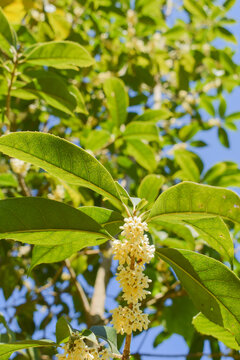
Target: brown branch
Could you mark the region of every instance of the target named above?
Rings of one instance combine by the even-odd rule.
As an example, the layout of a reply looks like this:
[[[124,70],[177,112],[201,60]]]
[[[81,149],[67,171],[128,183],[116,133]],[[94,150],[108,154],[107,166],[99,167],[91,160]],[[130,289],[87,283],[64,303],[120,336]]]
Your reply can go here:
[[[41,287],[37,289],[36,288],[36,293],[40,293],[50,287],[54,285],[56,282],[58,278],[61,274],[64,266],[66,264],[62,264],[58,270],[55,274],[53,278],[52,278],[50,282]]]
[[[22,174],[16,174],[17,176],[18,181],[20,186],[22,190],[22,192],[24,195],[25,196],[31,196],[31,194],[30,190],[26,184],[24,178]]]
[[[125,343],[122,358],[122,360],[128,360],[130,355],[130,349],[132,336],[132,332],[131,334],[127,334]],[[133,255],[131,258],[130,270],[134,270],[135,266],[135,258]],[[129,304],[129,308],[131,309],[133,308],[133,304]]]
[[[139,357],[140,356],[154,357],[161,358],[161,357],[168,358],[181,358],[200,357],[204,356],[212,358],[217,357],[227,357],[236,359],[240,359],[240,355],[238,354],[234,354],[228,353],[230,354],[218,353],[208,354],[200,352],[196,352],[198,353],[182,354],[159,354],[141,353],[135,353],[131,355],[134,356],[134,355]]]
[[[77,278],[76,274],[72,267],[69,259],[65,259],[64,263],[68,270],[70,274],[72,281],[76,287],[79,297],[82,302],[85,313],[87,318],[89,318],[88,317],[90,313],[90,306],[86,295],[82,287],[78,281]]]
[[[110,271],[112,260],[111,249],[111,245],[109,241],[108,243],[104,244],[104,248],[102,262],[98,270],[94,286],[94,291],[91,303],[90,310],[90,314],[91,316],[89,320],[89,326],[96,325],[104,323],[105,302],[106,298],[106,289],[109,279],[110,275]],[[104,256],[104,252],[108,252],[107,256]]]

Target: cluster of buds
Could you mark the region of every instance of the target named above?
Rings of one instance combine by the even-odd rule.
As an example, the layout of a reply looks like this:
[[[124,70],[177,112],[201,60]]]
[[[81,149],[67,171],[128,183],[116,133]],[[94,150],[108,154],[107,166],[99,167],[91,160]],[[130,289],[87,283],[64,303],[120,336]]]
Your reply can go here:
[[[62,346],[63,351],[65,353],[56,355],[58,359],[59,360],[108,360],[112,358],[113,358],[113,354],[109,352],[108,348],[104,348],[99,344],[93,344],[93,346],[91,346],[87,345],[83,339],[79,337],[80,338],[74,339],[75,340],[69,342]]]
[[[15,158],[11,158],[10,160],[10,164],[13,171],[17,174],[24,176],[26,176],[27,173],[30,167],[30,164],[23,161]]]
[[[116,279],[118,280],[123,291],[123,298],[127,304],[125,307],[120,306],[112,311],[112,323],[118,333],[130,335],[133,331],[147,329],[149,322],[147,314],[144,314],[140,308],[140,303],[150,292],[145,289],[148,288],[151,281],[143,272],[145,264],[150,262],[154,255],[155,249],[154,245],[150,245],[147,236],[144,232],[148,230],[146,222],[142,222],[141,218],[135,216],[124,219],[124,225],[120,228],[123,230],[121,234],[124,238],[123,240],[115,240],[113,243],[113,249],[114,259],[119,261],[118,271]]]
[[[57,185],[55,189],[53,191],[52,189],[52,194],[50,193],[48,194],[48,198],[52,200],[60,201],[60,202],[64,199],[65,195],[65,190],[63,186],[61,185]]]

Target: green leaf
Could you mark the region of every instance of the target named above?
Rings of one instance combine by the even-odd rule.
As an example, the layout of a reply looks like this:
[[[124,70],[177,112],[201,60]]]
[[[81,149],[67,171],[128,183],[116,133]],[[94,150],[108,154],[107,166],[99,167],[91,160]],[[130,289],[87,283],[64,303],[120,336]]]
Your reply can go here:
[[[227,121],[231,121],[240,120],[240,112],[237,112],[233,113],[225,117],[226,122]]]
[[[94,152],[99,150],[107,144],[110,139],[111,135],[110,134],[107,130],[100,129],[98,130],[91,130],[88,137],[85,140],[84,138],[83,144],[86,149],[89,149]]]
[[[237,44],[237,41],[234,35],[227,29],[223,27],[219,26],[218,25],[215,29],[216,36],[217,36],[227,41],[229,41],[235,44]]]
[[[224,118],[226,111],[227,105],[226,101],[222,96],[220,99],[219,109],[218,109],[220,117],[223,118]]]
[[[22,340],[24,341],[20,341],[9,343],[0,343],[0,355],[2,360],[2,356],[7,359],[11,356],[11,354],[17,351],[24,349],[39,347],[54,347],[58,345],[54,342],[50,340]]]
[[[228,11],[229,10],[233,7],[236,2],[236,0],[226,0],[223,4],[222,6]]]
[[[178,26],[174,26],[174,27],[169,29],[164,33],[163,34],[169,41],[169,39],[172,40],[177,40],[186,33],[186,29],[182,26],[176,25]]]
[[[125,130],[122,134],[124,138],[131,139],[135,139],[151,141],[158,141],[159,139],[159,135],[158,130],[155,124],[146,123],[146,122],[137,121],[133,121],[127,125]]]
[[[207,15],[202,7],[194,0],[184,0],[183,2],[184,6],[192,15],[196,16],[201,19],[206,19],[207,17]]]
[[[189,124],[180,128],[179,133],[179,137],[181,141],[185,142],[192,138],[199,130],[199,124],[197,122],[193,122]]]
[[[44,169],[53,175],[58,177],[67,182],[89,188],[107,197],[121,205],[121,200],[117,189],[115,183],[110,174],[93,156],[79,147],[65,140],[50,134],[34,132],[17,132],[0,137],[0,151],[8,155],[31,163]]]
[[[199,169],[193,159],[192,154],[188,151],[183,149],[179,149],[174,151],[174,153],[175,159],[177,163],[181,168],[184,176],[184,180],[194,181],[198,182],[200,178],[200,174]]]
[[[214,117],[215,115],[215,111],[214,107],[209,98],[210,97],[205,96],[201,96],[200,101],[200,108],[202,108],[207,111],[210,115]]]
[[[203,147],[207,146],[207,143],[206,142],[199,140],[195,140],[197,141],[192,141],[190,144],[190,146],[195,147]]]
[[[159,194],[159,192],[165,180],[165,179],[162,175],[150,174],[143,178],[141,182],[137,191],[138,197],[146,199],[147,201],[151,203],[152,202],[156,199]]]
[[[135,159],[142,167],[151,172],[154,172],[157,166],[157,161],[156,161],[154,153],[151,147],[141,141],[136,139],[132,140],[128,139],[127,144],[126,153],[130,156],[134,157]]]
[[[212,336],[216,338],[220,341],[224,343],[225,345],[231,349],[240,350],[240,346],[237,343],[234,337],[229,330],[227,330],[211,321],[205,317],[201,312],[194,317],[192,322],[197,331],[203,335]]]
[[[169,233],[177,235],[178,239],[183,239],[186,241],[186,245],[183,245],[183,241],[181,240],[178,241],[179,245],[181,242],[182,246],[182,247],[179,248],[187,248],[193,250],[194,250],[195,246],[195,240],[190,230],[185,224],[177,222],[158,221],[158,225]],[[168,240],[168,244],[166,244],[166,239],[162,240],[162,245],[166,245],[169,246],[169,237]],[[171,238],[173,241],[172,237]]]
[[[9,23],[0,6],[0,48],[10,56],[12,56],[12,54],[10,50],[11,46],[12,46],[16,48],[16,35],[13,29]]]
[[[48,71],[38,71],[34,73],[36,78],[30,83],[19,89],[13,90],[11,94],[12,96],[21,98],[21,94],[23,94],[23,99],[25,95],[24,92],[27,92],[35,96],[45,100],[47,104],[55,108],[68,114],[73,115],[73,112],[77,106],[77,102],[75,96],[70,93],[68,86],[60,77],[55,74]]]
[[[88,114],[83,97],[78,88],[74,85],[70,85],[68,88],[68,89],[73,96],[75,96],[75,98],[77,102],[77,107],[73,110],[78,113]]]
[[[233,242],[230,236],[229,230],[223,220],[219,217],[212,217],[208,218],[189,220],[185,220],[184,222],[194,227],[194,228],[212,248],[219,252],[223,259],[228,261],[232,264],[234,256],[234,249]]]
[[[236,70],[236,66],[231,58],[227,53],[222,51],[220,54],[220,61],[224,68],[231,74],[235,72]]]
[[[125,89],[123,81],[117,78],[108,78],[104,83],[103,88],[106,95],[107,101],[107,105],[111,118],[113,125],[118,127],[125,122],[127,116],[127,112],[128,102],[129,102],[127,93]]]
[[[147,110],[141,115],[137,116],[134,120],[144,122],[148,121],[151,122],[157,122],[168,118],[173,114],[167,109],[161,108],[163,109],[157,110],[150,110],[152,109]]]
[[[83,235],[82,237],[70,243],[58,245],[50,246],[34,246],[32,257],[31,266],[28,271],[28,276],[33,269],[33,268],[40,264],[45,263],[52,263],[61,261],[69,257],[83,248],[87,246],[92,246],[96,245],[96,239],[93,238],[88,240],[86,244],[86,240]],[[120,232],[119,228],[123,223],[123,218],[121,214],[112,210],[110,210],[98,207],[86,207],[80,207],[80,212],[85,214],[94,220],[113,236]],[[98,245],[105,242],[105,239],[99,240],[97,242]]]
[[[77,240],[81,241],[84,237],[86,247],[94,238],[96,246],[99,239],[106,240],[112,237],[98,223],[89,216],[83,212],[63,203],[57,201],[41,198],[27,197],[25,198],[19,198],[5,199],[0,201],[0,234],[1,238],[8,238],[31,244],[46,245],[52,245],[69,244]]]
[[[240,334],[239,330],[240,322],[239,299],[240,287],[240,281],[234,273],[230,271],[227,267],[218,261],[201,254],[196,253],[189,250],[165,249],[159,249],[157,253],[164,260],[173,268],[177,276],[188,293],[197,309],[203,313],[209,320],[223,327],[232,333],[240,345]]]
[[[218,137],[223,146],[226,146],[224,147],[229,148],[230,146],[229,142],[228,135],[225,129],[221,127],[219,127],[218,130]]]
[[[15,177],[10,173],[1,173],[0,176],[0,187],[16,187],[14,188],[18,187],[18,183]]]
[[[77,43],[69,41],[52,41],[45,43],[41,43],[34,45],[25,52],[26,62],[34,65],[47,66],[56,68],[61,69],[72,69],[72,66],[82,67],[86,67],[91,66],[94,62],[94,60],[87,51],[87,50]]]
[[[73,330],[71,326],[65,318],[64,316],[63,316],[59,318],[56,324],[56,342],[59,344],[68,341],[69,337],[73,335]]]
[[[119,353],[117,346],[117,335],[116,331],[113,327],[105,326],[94,326],[89,329],[98,337],[108,342],[109,345],[112,352],[116,354],[120,354]]]
[[[0,312],[0,324],[4,324],[3,325],[5,328],[7,332],[8,333],[3,335],[7,335],[7,339],[8,343],[10,341],[14,341],[16,336],[15,335],[15,334],[9,327],[3,315]],[[2,342],[1,335],[3,334],[0,334],[0,343]]]
[[[196,184],[191,182],[183,182],[170,188],[162,193],[155,202],[150,213],[149,222],[157,222],[159,220],[175,220],[183,219],[187,220],[189,219],[208,218],[213,215],[219,216],[231,221],[238,223],[240,223],[240,199],[238,195],[232,191],[222,188],[205,185]]]

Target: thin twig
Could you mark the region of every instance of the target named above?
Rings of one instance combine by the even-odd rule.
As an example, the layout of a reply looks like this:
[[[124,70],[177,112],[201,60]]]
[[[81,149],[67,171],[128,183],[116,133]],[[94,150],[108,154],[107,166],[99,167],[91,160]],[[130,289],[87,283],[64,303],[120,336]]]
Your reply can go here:
[[[200,352],[196,353],[184,354],[159,354],[141,353],[135,353],[131,355],[134,356],[142,356],[153,357],[162,358],[160,357],[169,358],[182,358],[199,357],[206,356],[211,358],[218,357],[227,357],[236,359],[240,359],[240,355],[238,354],[230,354],[218,353],[208,354]]]
[[[72,281],[76,287],[80,299],[81,299],[85,313],[86,313],[86,317],[88,317],[90,313],[90,306],[88,300],[84,291],[82,287],[78,281],[75,272],[71,266],[69,259],[65,259],[64,263],[68,270],[70,274]]]
[[[58,278],[62,272],[63,268],[65,264],[62,264],[58,270],[55,274],[53,278],[52,278],[50,282],[41,287],[37,289],[36,288],[36,293],[40,293],[45,290],[54,285],[56,282]]]
[[[17,176],[18,181],[24,195],[25,196],[31,196],[31,194],[30,190],[26,184],[24,178],[22,174],[16,174]]]
[[[8,87],[8,89],[6,101],[6,115],[9,122],[10,122],[10,118],[11,100],[11,93],[12,87],[14,80],[17,67],[18,63],[18,53],[16,52],[14,60],[13,70],[12,71]]]

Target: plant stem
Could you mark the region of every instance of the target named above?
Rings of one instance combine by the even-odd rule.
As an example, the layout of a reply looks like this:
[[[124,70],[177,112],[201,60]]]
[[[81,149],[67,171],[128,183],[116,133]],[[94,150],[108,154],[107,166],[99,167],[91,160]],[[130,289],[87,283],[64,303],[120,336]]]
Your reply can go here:
[[[122,358],[122,360],[128,360],[130,355],[130,349],[132,334],[130,334],[126,336],[126,339],[124,348]]]
[[[127,334],[125,343],[122,358],[122,360],[128,360],[130,355],[130,348],[132,336],[132,332],[131,334]],[[135,259],[133,255],[131,258],[130,270],[134,270],[135,266]],[[129,308],[132,309],[133,305],[134,304],[129,304]]]
[[[9,122],[10,122],[10,118],[11,102],[11,92],[15,76],[18,63],[18,56],[17,51],[14,58],[14,60],[13,64],[14,64],[10,79],[8,86],[7,98],[6,99],[6,116]],[[7,125],[9,131],[9,125]]]
[[[31,193],[25,182],[24,178],[21,174],[17,174],[17,178],[20,186],[22,190],[22,192],[24,195],[25,196],[31,196]]]

